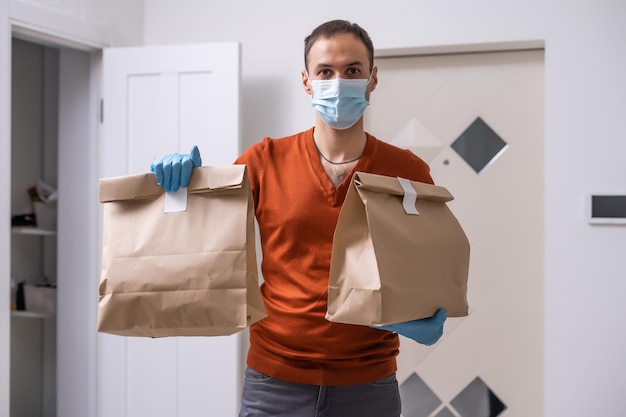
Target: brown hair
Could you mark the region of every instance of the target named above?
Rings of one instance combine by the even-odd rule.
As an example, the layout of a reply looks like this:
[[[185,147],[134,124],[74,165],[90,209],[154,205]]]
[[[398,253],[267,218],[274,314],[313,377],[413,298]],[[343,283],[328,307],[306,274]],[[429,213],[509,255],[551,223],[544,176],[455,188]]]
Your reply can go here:
[[[344,20],[332,20],[320,25],[311,32],[311,34],[306,37],[304,41],[305,46],[304,51],[304,58],[305,68],[308,72],[308,54],[313,44],[320,38],[329,38],[337,34],[352,33],[363,42],[368,52],[369,64],[370,72],[373,67],[373,62],[374,48],[371,39],[366,31],[356,23],[352,23]]]

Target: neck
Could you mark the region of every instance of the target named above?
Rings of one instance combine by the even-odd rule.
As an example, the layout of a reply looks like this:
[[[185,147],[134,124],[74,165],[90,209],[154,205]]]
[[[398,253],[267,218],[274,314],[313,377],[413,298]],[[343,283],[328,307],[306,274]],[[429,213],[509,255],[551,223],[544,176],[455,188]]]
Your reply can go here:
[[[319,152],[322,156],[322,158],[333,162],[330,163],[341,163],[358,159],[363,152],[367,141],[366,135],[363,129],[363,124],[362,119],[349,129],[341,130],[332,129],[319,119],[315,125],[314,134],[314,140]]]

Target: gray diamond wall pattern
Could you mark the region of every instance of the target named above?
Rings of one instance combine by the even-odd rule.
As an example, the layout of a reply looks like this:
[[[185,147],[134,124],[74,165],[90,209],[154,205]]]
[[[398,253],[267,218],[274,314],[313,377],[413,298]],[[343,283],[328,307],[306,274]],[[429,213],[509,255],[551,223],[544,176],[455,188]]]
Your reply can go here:
[[[412,151],[428,163],[435,183],[447,188],[455,198],[450,205],[469,238],[471,249],[468,287],[469,317],[448,319],[442,340],[432,347],[420,346],[409,340],[401,340],[397,374],[400,385],[404,417],[522,417],[543,415],[543,297],[544,131],[543,50],[434,56],[413,56],[378,59],[379,81],[365,120],[365,129],[380,139]]]

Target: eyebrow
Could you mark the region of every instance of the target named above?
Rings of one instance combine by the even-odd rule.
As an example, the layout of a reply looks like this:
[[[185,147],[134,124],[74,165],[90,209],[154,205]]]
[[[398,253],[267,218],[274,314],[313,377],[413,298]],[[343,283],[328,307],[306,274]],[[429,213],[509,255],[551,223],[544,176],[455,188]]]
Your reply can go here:
[[[346,67],[359,66],[364,66],[364,64],[360,61],[354,61],[345,65]],[[324,63],[320,63],[315,66],[316,69],[325,68],[330,68],[334,67],[333,65]]]

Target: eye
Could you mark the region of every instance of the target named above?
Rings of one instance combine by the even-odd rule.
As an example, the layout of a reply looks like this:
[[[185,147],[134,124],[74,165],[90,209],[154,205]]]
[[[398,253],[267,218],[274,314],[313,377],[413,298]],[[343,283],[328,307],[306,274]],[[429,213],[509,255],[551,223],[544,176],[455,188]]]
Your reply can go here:
[[[331,71],[328,69],[323,69],[318,72],[318,76],[323,77],[325,78],[330,76],[331,75]]]
[[[356,68],[352,67],[354,68],[349,68],[347,71],[347,75],[351,76],[352,77],[359,76],[361,72],[360,69]]]

